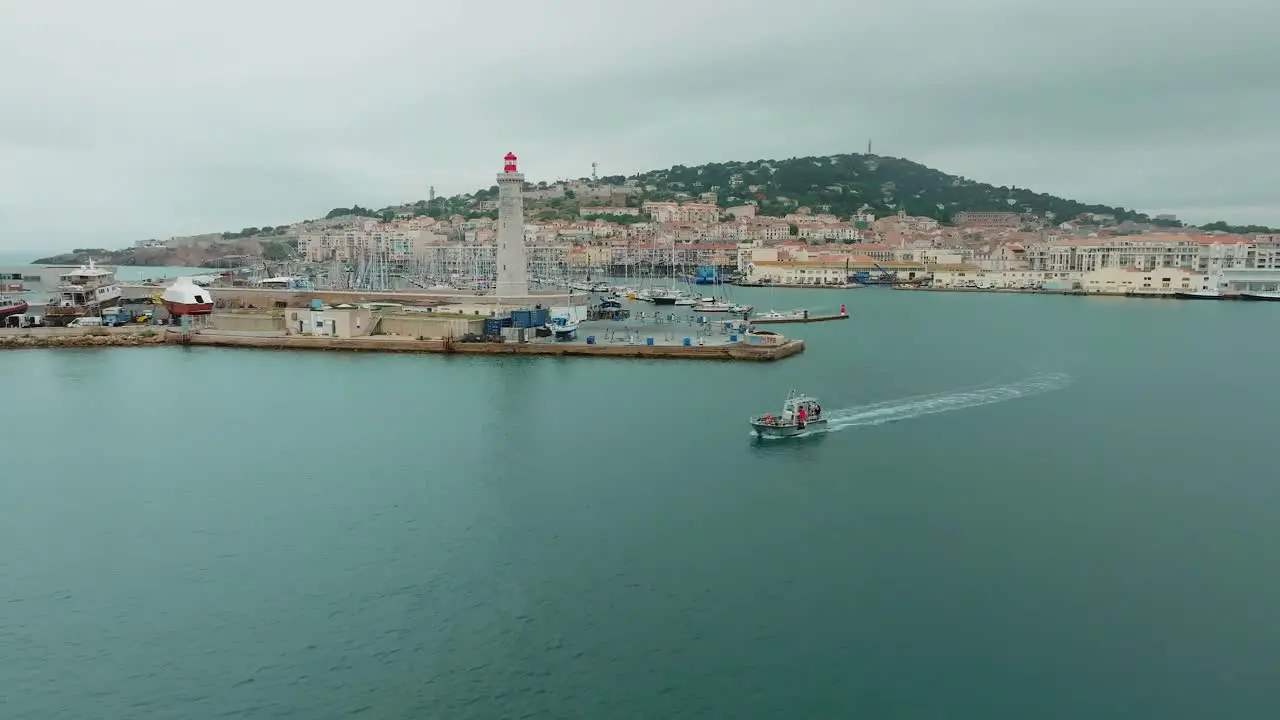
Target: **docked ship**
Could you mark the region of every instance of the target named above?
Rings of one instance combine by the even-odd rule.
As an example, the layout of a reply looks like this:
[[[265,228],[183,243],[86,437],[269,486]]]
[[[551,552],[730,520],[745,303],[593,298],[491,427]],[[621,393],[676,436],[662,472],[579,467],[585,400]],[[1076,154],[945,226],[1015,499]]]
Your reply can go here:
[[[1280,292],[1266,291],[1246,291],[1239,294],[1239,299],[1249,301],[1268,301],[1275,302],[1280,301]]]
[[[103,308],[118,305],[123,293],[117,284],[114,271],[97,267],[91,259],[88,264],[60,276],[56,296],[50,300],[45,310],[45,323],[52,326],[64,326],[76,318],[88,316],[100,316]]]
[[[1175,291],[1174,296],[1179,299],[1202,300],[1220,300],[1225,298],[1224,294],[1217,290],[1209,289],[1197,290]]]
[[[161,294],[161,303],[172,316],[195,315],[207,315],[212,313],[213,309],[212,297],[209,290],[196,284],[191,277],[180,277]]]

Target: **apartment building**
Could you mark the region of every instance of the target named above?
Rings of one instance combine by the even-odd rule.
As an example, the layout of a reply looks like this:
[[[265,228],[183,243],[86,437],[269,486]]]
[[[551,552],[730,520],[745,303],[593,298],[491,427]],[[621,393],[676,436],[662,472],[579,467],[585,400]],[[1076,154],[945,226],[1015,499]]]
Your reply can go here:
[[[1280,269],[1280,244],[1271,242],[1259,243],[1245,236],[1218,235],[1149,234],[1110,237],[1064,238],[1052,242],[1027,245],[1023,255],[1029,269],[1048,272],[1087,272],[1113,267],[1140,270],[1153,270],[1157,268],[1179,268],[1202,273],[1230,269]]]
[[[643,211],[652,217],[655,222],[662,223],[714,223],[719,221],[721,210],[717,205],[706,203],[684,202],[686,203],[655,201],[647,201],[642,206]]]
[[[334,228],[298,235],[298,253],[307,261],[322,261],[334,259],[349,261],[372,254],[385,255],[388,260],[409,260],[422,254],[428,246],[443,244],[448,240],[446,236],[421,227],[413,229],[397,223],[367,222],[362,227]]]
[[[811,242],[846,242],[861,239],[857,229],[849,225],[837,222],[804,222],[797,225],[799,238]]]
[[[1014,212],[987,212],[963,211],[955,215],[954,220],[957,225],[988,228],[1018,228],[1022,222],[1022,214]]]

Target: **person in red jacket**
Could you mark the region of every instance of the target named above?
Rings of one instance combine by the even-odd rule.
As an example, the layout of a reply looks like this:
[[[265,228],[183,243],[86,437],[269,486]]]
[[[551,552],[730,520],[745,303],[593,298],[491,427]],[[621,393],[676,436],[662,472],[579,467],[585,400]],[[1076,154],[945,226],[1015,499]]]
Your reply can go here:
[[[807,417],[807,413],[805,407],[801,406],[798,411],[797,415],[798,421],[798,426],[802,429],[805,425]]]

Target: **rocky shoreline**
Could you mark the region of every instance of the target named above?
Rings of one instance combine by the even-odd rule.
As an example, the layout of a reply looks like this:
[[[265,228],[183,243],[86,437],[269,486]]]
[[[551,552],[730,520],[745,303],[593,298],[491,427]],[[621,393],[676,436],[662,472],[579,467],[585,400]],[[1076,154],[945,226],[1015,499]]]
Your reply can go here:
[[[78,348],[105,347],[134,347],[163,344],[166,342],[166,333],[160,331],[142,332],[92,334],[86,333],[58,334],[37,334],[29,332],[17,334],[0,334],[0,349]]]

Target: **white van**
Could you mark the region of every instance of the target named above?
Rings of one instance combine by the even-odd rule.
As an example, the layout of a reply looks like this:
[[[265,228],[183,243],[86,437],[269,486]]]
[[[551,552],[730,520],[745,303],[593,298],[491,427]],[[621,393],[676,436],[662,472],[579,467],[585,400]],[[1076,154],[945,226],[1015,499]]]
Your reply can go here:
[[[103,325],[102,318],[85,316],[74,319],[69,323],[67,327],[99,327]]]

